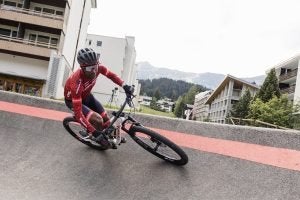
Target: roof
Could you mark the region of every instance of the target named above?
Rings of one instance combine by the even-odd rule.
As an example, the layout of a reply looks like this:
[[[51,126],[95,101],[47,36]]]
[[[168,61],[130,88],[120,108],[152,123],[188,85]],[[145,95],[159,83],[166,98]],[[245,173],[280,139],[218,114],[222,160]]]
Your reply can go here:
[[[300,54],[298,54],[294,56],[275,65],[271,67],[269,67],[266,71],[266,73],[268,73],[272,70],[271,69],[275,68],[276,69],[288,64],[289,63],[293,62],[300,59]]]
[[[228,74],[220,84],[214,91],[210,96],[205,103],[206,104],[208,104],[212,102],[219,93],[220,93],[230,80],[233,80],[240,83],[244,84],[253,88],[260,89],[260,87],[259,86],[248,82],[242,79],[240,79]]]
[[[195,98],[199,99],[197,98],[202,98],[212,93],[214,91],[212,90],[208,90],[203,92],[198,93],[195,97]]]

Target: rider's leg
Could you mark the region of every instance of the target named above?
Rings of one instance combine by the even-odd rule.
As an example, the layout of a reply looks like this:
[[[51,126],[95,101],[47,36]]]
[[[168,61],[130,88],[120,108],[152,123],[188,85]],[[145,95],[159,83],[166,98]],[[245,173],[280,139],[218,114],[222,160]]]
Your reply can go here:
[[[109,123],[109,116],[108,116],[100,102],[91,94],[90,94],[83,103],[91,109],[96,112],[97,116],[93,115],[93,120],[97,122],[97,121],[100,122],[99,119],[101,116],[102,121],[101,125],[104,126],[101,128],[104,128],[108,127]]]
[[[87,116],[88,117],[86,117],[89,122],[98,130],[103,130],[103,120],[101,116],[97,113],[91,110],[90,111]]]
[[[101,116],[100,115],[89,108],[88,105],[85,104],[85,102],[83,102],[82,109],[82,111],[84,115],[91,124],[98,130],[102,130],[103,128],[102,129],[103,124],[103,120]],[[73,106],[72,101],[69,100],[65,100],[65,103],[69,109],[73,110]]]

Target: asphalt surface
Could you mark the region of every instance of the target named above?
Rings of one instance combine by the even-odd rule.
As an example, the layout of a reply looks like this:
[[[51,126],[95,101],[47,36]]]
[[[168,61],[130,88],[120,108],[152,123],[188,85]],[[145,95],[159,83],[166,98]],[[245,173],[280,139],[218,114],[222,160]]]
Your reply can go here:
[[[88,200],[92,199],[111,200],[119,199],[130,200],[147,199],[151,200],[184,199],[190,200],[209,199],[272,199],[296,200],[300,199],[300,171],[294,171],[230,157],[222,155],[184,148],[190,160],[187,165],[180,167],[169,164],[153,156],[141,148],[128,137],[128,142],[120,146],[118,150],[110,150],[102,152],[91,149],[72,138],[64,129],[61,122],[38,118],[0,111],[0,170],[0,199],[44,200],[61,199],[83,199]]]

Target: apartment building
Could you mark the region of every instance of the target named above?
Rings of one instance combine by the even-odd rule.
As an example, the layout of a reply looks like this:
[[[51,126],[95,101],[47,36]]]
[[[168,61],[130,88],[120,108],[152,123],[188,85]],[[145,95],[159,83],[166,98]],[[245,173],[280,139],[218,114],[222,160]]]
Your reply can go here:
[[[300,103],[300,73],[298,73],[300,64],[300,55],[297,55],[274,66],[270,68],[272,69],[275,68],[276,74],[279,81],[279,87],[282,94],[286,94],[290,100],[294,102],[296,105],[296,103]],[[269,73],[270,69],[266,72]]]
[[[136,79],[137,73],[137,67],[135,63],[136,56],[136,52],[134,44],[136,38],[129,36],[124,37],[126,38],[119,38],[107,36],[88,34],[85,46],[93,49],[97,54],[101,63],[124,80],[126,84],[135,85],[136,103],[137,105],[138,103],[140,89],[140,85]],[[123,89],[119,87],[109,79],[103,76],[99,76],[96,84],[92,91],[98,100],[104,104],[111,103],[113,90],[115,93],[114,101],[118,104],[121,104],[125,99],[125,95]]]
[[[167,98],[163,98],[165,99],[161,99],[157,101],[157,105],[158,105],[160,109],[166,112],[172,112],[172,108],[173,110],[175,106],[175,101],[174,103],[171,99]]]
[[[63,87],[67,77],[74,68],[78,67],[75,61],[75,56],[78,49],[84,47],[86,38],[90,12],[91,8],[96,8],[96,0],[0,0],[0,89],[10,91],[37,96],[57,98],[58,99],[63,97]]]
[[[140,96],[139,99],[139,104],[141,105],[150,106],[152,99],[152,97],[148,96]]]
[[[256,85],[235,77],[231,75],[227,75],[221,83],[208,98],[205,104],[209,105],[209,116],[210,121],[217,123],[225,123],[225,121],[226,117],[232,108],[233,105],[238,102],[240,98],[248,88],[250,92],[253,97],[259,89],[259,86]]]
[[[209,105],[205,104],[208,98],[209,98],[213,91],[212,90],[208,90],[200,93],[195,96],[195,99],[193,109],[193,119],[197,120],[198,121],[203,121],[207,119],[208,118],[209,110]]]

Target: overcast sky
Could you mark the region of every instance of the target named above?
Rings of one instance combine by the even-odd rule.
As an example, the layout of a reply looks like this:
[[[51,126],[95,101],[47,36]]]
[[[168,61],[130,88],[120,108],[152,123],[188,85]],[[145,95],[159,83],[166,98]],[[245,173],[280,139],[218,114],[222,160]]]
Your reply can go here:
[[[162,67],[197,73],[210,72],[234,75],[240,77],[248,77],[264,74],[267,69],[279,63],[300,53],[300,0],[97,0],[97,9],[93,9],[91,15],[91,22],[87,33],[116,37],[134,36],[137,55],[136,62],[147,61],[155,67]]]

